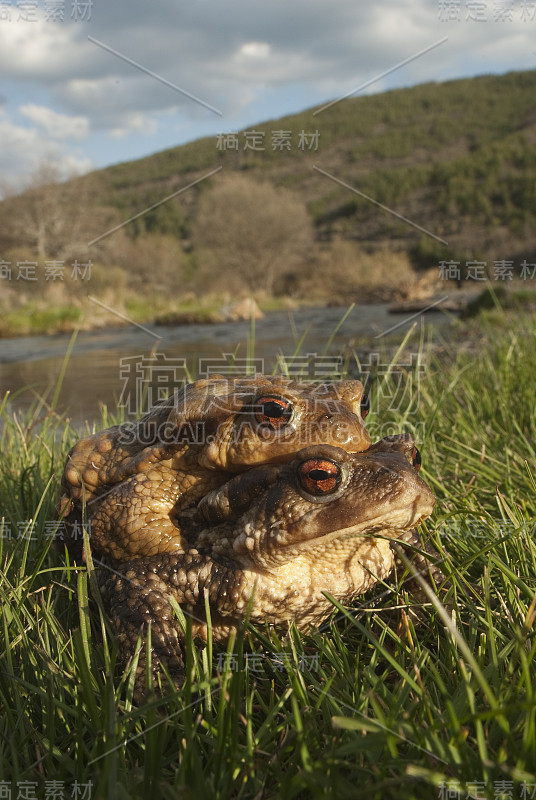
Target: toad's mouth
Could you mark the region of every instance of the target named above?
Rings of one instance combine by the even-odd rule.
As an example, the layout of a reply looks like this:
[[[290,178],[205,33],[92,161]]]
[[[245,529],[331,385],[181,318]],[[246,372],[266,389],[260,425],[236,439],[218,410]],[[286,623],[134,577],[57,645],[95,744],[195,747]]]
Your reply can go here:
[[[284,552],[288,553],[317,548],[320,544],[323,548],[331,542],[360,538],[366,540],[374,538],[397,541],[407,536],[408,532],[413,530],[420,524],[430,517],[430,513],[425,513],[404,523],[398,522],[387,523],[383,522],[372,523],[359,523],[323,534],[318,534],[302,540],[288,543],[278,542],[276,547],[270,547],[269,553],[274,554]]]

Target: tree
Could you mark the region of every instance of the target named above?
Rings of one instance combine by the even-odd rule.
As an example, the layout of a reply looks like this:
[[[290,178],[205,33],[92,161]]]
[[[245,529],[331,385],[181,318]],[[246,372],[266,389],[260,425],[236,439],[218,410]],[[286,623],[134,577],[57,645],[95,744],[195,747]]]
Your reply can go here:
[[[32,251],[39,260],[50,259],[65,260],[87,253],[87,243],[95,226],[94,216],[88,213],[91,177],[77,178],[73,176],[67,181],[62,179],[59,169],[54,163],[44,162],[27,181],[24,191],[14,195],[8,189],[3,193],[7,196],[0,205],[0,226],[2,233],[1,243],[4,249],[13,248],[24,248]]]
[[[202,280],[212,280],[213,286],[219,282],[219,289],[224,285],[229,289],[246,288],[250,292],[262,291],[272,295],[276,279],[303,258],[305,250],[313,244],[312,224],[304,205],[291,191],[237,175],[222,178],[215,186],[201,195],[193,224],[193,242]]]

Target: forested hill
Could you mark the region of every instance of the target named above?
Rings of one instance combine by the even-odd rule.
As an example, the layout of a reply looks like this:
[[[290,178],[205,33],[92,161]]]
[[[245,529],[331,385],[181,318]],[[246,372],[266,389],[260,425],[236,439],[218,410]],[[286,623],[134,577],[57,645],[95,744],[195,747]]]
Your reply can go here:
[[[315,115],[313,110],[257,125],[232,137],[205,139],[98,172],[102,201],[129,216],[218,166],[293,190],[304,201],[320,237],[341,236],[354,238],[371,247],[390,241],[397,246],[415,248],[421,239],[420,235],[314,169],[314,165],[433,232],[473,256],[517,240],[519,247],[534,246],[536,215],[536,70],[430,84],[368,96],[348,98]],[[188,234],[189,215],[196,193],[187,201],[165,204],[133,223],[135,230]],[[282,131],[290,133],[282,147],[275,134]],[[427,243],[420,244],[426,262]],[[264,135],[253,139],[252,130]],[[250,149],[261,144],[265,150]],[[317,143],[311,138],[318,131]]]
[[[59,185],[42,173],[27,193],[0,202],[0,255],[13,264],[20,259],[93,261],[91,293],[141,316],[148,312],[139,305],[141,296],[151,308],[167,308],[176,297],[254,293],[267,297],[286,294],[295,298],[347,301],[355,298],[409,295],[419,269],[436,267],[440,261],[512,261],[518,269],[522,261],[536,262],[536,70],[446,82],[346,99],[326,107],[251,126],[247,131],[228,132],[95,172]],[[78,284],[17,282],[10,286],[4,302],[9,306],[52,301],[45,293],[54,290],[55,303],[83,306]]]

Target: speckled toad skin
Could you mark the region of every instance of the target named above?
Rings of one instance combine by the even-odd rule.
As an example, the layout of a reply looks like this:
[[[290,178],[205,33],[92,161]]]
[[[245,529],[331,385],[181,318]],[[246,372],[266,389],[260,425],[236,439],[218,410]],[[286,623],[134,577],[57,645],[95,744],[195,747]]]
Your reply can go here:
[[[283,378],[258,375],[251,378],[226,378],[216,375],[187,386],[154,407],[136,422],[113,427],[79,441],[68,455],[62,481],[64,495],[61,502],[68,534],[66,543],[72,557],[79,559],[82,555],[80,531],[82,518],[88,521],[93,552],[116,564],[133,558],[154,555],[160,552],[183,552],[187,547],[181,532],[181,517],[187,508],[238,472],[260,464],[287,461],[301,448],[323,442],[354,452],[364,451],[370,444],[370,438],[364,427],[363,386],[357,379],[332,383],[300,383]]]
[[[407,541],[415,524],[429,516],[436,500],[413,466],[415,451],[412,436],[404,435],[387,439],[356,455],[326,444],[303,448],[291,463],[263,465],[233,477],[228,482],[204,496],[184,533],[185,553],[163,553],[122,564],[116,574],[101,574],[102,594],[119,638],[123,663],[134,654],[138,638],[151,622],[151,668],[154,681],[163,662],[177,685],[182,679],[181,633],[170,604],[171,597],[193,618],[193,635],[206,636],[204,617],[204,591],[208,591],[214,639],[223,641],[243,620],[249,603],[251,621],[276,624],[294,620],[302,629],[328,617],[333,608],[322,593],[326,591],[342,601],[349,601],[389,575],[395,562],[389,538]],[[145,651],[142,646],[136,677],[136,698],[142,698],[145,690]]]

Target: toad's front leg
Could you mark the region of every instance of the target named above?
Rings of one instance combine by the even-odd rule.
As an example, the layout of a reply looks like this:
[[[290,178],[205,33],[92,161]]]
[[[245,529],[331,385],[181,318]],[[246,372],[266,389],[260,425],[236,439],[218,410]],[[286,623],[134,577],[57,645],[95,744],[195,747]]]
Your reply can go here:
[[[164,665],[176,687],[183,683],[185,671],[183,654],[184,633],[174,612],[171,600],[176,601],[193,620],[192,632],[203,635],[207,626],[204,617],[204,589],[209,588],[209,603],[217,608],[223,598],[231,599],[236,586],[236,573],[207,556],[195,553],[181,554],[163,553],[121,564],[115,571],[102,573],[99,580],[103,601],[119,641],[120,663],[124,667],[136,655],[138,640],[142,644],[136,669],[134,699],[138,704],[145,698],[147,690],[147,631],[151,625],[149,685],[158,686],[158,675]]]

